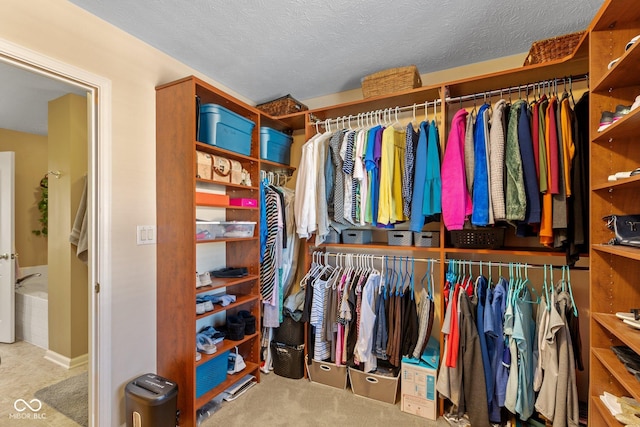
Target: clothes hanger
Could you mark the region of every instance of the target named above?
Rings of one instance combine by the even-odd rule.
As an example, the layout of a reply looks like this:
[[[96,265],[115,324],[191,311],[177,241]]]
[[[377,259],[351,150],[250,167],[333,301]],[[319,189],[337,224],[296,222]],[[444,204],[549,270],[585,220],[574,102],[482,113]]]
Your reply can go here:
[[[433,103],[434,112],[433,110],[434,117],[432,121],[432,124],[436,126],[437,126],[437,100],[434,100]]]
[[[555,301],[554,293],[555,293],[554,285],[553,270],[553,265],[549,265],[549,273],[550,277],[549,290],[549,295],[550,299],[548,303],[548,311],[552,310],[551,309],[551,301]]]
[[[415,294],[414,284],[415,264],[415,260],[412,256],[411,259],[411,268],[409,278],[409,283],[411,294],[410,294],[412,302],[414,300]],[[409,257],[407,257],[407,262],[408,264]]]
[[[428,294],[431,301],[433,302],[434,298],[435,291],[434,288],[434,283],[435,283],[433,274],[434,266],[435,261],[432,259],[430,259],[428,265],[429,273],[428,284],[430,288]]]
[[[570,277],[570,267],[567,265],[563,266],[566,268],[567,274],[567,282],[570,298],[571,301],[574,314],[575,317],[578,317],[578,312],[573,295]]]
[[[530,288],[533,295],[537,296],[535,301],[531,301],[532,303],[539,304],[541,300],[541,297],[537,292],[535,288],[532,283]],[[528,272],[528,268],[529,268],[528,264],[525,264],[525,283],[531,283],[529,279]]]
[[[573,107],[575,107],[575,101],[574,96],[572,90],[572,78],[570,75],[568,79],[569,81],[569,94],[572,104]]]

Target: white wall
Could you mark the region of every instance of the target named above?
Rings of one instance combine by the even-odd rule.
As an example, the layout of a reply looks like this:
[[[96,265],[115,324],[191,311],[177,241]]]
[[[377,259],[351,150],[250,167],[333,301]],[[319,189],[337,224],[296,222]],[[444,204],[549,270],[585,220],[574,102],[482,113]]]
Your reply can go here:
[[[3,0],[0,4],[0,38],[20,46],[110,80],[112,84],[112,227],[110,234],[113,258],[106,267],[110,272],[112,283],[100,283],[112,288],[112,334],[111,341],[112,425],[121,425],[124,421],[123,388],[129,380],[143,373],[155,371],[156,337],[155,283],[156,271],[156,246],[137,246],[135,236],[136,224],[155,224],[155,86],[192,74],[196,75],[240,98],[237,94],[129,35],[64,0]]]

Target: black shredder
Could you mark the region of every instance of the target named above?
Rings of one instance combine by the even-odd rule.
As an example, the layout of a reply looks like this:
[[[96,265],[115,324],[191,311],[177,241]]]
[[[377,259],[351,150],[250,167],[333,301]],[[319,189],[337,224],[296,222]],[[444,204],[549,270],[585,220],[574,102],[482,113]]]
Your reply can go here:
[[[175,427],[177,424],[177,401],[178,387],[176,383],[157,375],[149,373],[141,376],[129,382],[125,387],[126,427]]]

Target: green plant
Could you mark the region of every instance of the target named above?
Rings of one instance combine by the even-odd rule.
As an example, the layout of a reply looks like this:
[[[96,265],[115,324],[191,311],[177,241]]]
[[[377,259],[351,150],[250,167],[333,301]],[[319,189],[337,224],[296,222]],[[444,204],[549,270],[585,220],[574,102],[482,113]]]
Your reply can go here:
[[[38,230],[32,230],[33,234],[37,236],[48,236],[48,178],[46,175],[40,182],[40,192],[41,198],[38,204],[38,209],[40,212],[40,216],[39,221],[42,227]]]

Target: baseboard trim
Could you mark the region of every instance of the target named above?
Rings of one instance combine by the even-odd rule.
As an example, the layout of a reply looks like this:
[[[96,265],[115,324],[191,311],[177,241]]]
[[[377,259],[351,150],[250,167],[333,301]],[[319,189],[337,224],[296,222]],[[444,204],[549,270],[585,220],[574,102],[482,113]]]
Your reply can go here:
[[[88,364],[88,353],[78,356],[74,358],[69,358],[65,356],[59,354],[51,350],[47,350],[44,357],[45,359],[57,364],[67,369],[70,369],[84,365]]]

